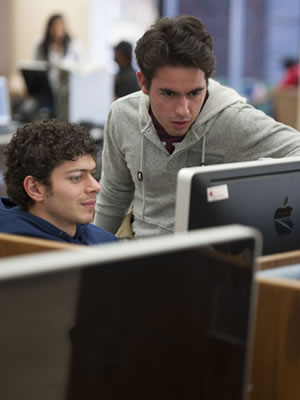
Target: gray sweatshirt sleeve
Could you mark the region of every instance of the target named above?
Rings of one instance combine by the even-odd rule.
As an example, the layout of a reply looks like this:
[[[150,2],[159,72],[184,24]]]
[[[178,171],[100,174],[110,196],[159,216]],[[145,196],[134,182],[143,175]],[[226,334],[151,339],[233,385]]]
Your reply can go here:
[[[300,156],[300,132],[291,127],[278,122],[263,113],[249,105],[235,105],[223,111],[223,116],[215,123],[214,130],[222,132],[223,147],[225,152],[225,157],[224,162],[230,162],[254,160],[267,157],[276,158],[295,156]]]

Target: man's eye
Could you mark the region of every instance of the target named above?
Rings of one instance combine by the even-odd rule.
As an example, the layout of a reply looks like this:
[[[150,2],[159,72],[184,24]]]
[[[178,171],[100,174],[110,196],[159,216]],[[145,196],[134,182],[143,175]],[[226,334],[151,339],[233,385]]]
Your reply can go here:
[[[78,176],[73,176],[71,177],[71,181],[74,183],[78,183],[80,181],[81,177],[81,175],[76,175]]]
[[[198,96],[199,95],[201,91],[199,90],[194,90],[196,91],[193,91],[189,94],[193,97]]]
[[[171,97],[174,96],[174,92],[170,91],[165,91],[164,90],[163,95],[167,97]]]

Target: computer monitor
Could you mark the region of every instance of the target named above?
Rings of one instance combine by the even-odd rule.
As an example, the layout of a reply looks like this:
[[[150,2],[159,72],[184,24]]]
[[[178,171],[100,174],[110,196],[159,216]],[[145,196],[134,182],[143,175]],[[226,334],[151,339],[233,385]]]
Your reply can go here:
[[[21,61],[18,65],[19,70],[23,76],[27,91],[31,98],[35,99],[38,103],[40,107],[47,107],[52,110],[54,106],[54,94],[50,83],[49,76],[49,64],[44,61],[27,60],[29,61]]]
[[[33,97],[38,99],[42,101],[45,100],[49,101],[53,101],[53,93],[49,81],[48,74],[47,70],[40,69],[22,68],[21,71],[23,75],[26,85],[29,94]]]
[[[255,257],[260,254],[260,237],[257,231],[240,225],[158,237],[97,246],[82,252],[55,252],[3,259],[0,264],[0,399],[36,400],[45,399],[67,400],[174,399],[230,400],[245,399],[248,386],[250,347],[255,307],[254,264]],[[251,252],[244,259],[227,251],[227,246],[246,241]]]
[[[263,254],[268,254],[298,249],[300,248],[300,158],[286,158],[282,159],[268,159],[262,160],[201,167],[184,168],[178,172],[175,217],[175,232],[237,223],[252,226],[260,230],[263,236]]]
[[[0,76],[0,126],[9,124],[11,120],[11,107],[8,89],[7,78],[3,76]]]

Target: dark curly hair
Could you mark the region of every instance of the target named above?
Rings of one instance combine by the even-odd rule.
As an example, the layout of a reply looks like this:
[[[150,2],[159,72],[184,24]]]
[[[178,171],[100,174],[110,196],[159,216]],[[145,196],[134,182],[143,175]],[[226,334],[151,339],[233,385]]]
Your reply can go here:
[[[135,49],[135,54],[137,63],[146,80],[148,89],[150,89],[152,80],[158,68],[165,66],[174,66],[195,67],[201,69],[205,74],[206,81],[214,73],[216,60],[213,51],[213,41],[211,36],[204,25],[197,18],[190,16],[179,16],[170,19],[166,17],[157,20],[144,34],[137,42]]]
[[[30,175],[34,177],[42,184],[51,187],[51,174],[54,169],[65,161],[75,160],[79,157],[85,155],[90,155],[96,160],[98,149],[88,130],[81,126],[53,119],[49,120],[34,121],[18,129],[8,144],[4,152],[5,160],[5,165],[4,180],[6,184],[6,190],[9,197],[26,211],[33,205],[34,201],[29,197],[24,189],[23,184],[25,177]]]

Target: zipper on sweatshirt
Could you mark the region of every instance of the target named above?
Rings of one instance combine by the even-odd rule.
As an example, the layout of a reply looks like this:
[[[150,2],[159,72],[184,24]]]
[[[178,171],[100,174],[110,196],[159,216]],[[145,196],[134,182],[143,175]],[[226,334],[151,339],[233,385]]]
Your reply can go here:
[[[202,138],[202,145],[201,154],[201,158],[199,161],[199,166],[203,166],[207,165],[205,162],[206,143],[206,136],[205,134]],[[188,149],[193,147],[194,146],[193,144],[175,153],[175,151],[170,155],[169,160],[171,160],[176,157],[176,156],[181,154],[187,151]]]

